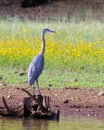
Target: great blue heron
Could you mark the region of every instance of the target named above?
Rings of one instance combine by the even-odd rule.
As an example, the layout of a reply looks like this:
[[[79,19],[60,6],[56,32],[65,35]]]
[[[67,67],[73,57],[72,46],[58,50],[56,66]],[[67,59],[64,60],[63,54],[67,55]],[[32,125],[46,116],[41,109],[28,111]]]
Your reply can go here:
[[[49,32],[54,33],[56,32],[51,30],[50,30],[46,28],[42,30],[42,47],[40,52],[32,61],[29,66],[28,73],[28,81],[29,85],[33,87],[32,92],[34,96],[34,86],[35,80],[38,88],[39,95],[41,95],[40,88],[38,82],[38,78],[43,70],[44,68],[44,59],[45,45],[45,38],[44,37],[45,33]]]

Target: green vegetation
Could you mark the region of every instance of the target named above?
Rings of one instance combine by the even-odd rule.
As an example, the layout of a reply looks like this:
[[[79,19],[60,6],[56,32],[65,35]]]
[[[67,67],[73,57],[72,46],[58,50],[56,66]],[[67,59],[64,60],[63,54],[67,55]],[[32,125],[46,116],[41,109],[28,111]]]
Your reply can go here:
[[[9,86],[14,86],[27,85],[27,72],[28,66],[34,56],[38,54],[41,48],[41,32],[44,27],[49,28],[55,30],[57,33],[54,35],[49,35],[51,34],[46,35],[46,41],[45,64],[45,69],[39,79],[41,87],[55,87],[59,88],[60,87],[78,86],[83,87],[104,87],[104,30],[104,24],[99,22],[85,23],[79,22],[81,23],[67,22],[56,22],[58,23],[45,21],[44,22],[38,21],[32,22],[34,21],[22,21],[19,19],[15,18],[8,20],[0,20],[0,76],[3,78],[0,82],[5,82]]]

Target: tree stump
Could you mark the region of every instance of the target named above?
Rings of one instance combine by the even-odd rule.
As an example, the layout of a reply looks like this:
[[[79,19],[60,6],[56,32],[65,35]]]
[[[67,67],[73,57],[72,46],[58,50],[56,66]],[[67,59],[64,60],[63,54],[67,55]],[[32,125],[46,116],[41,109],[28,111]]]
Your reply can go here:
[[[13,106],[12,107],[9,103],[12,99],[13,100],[11,95],[10,94],[8,98],[9,98],[9,99],[7,99],[4,97],[3,96],[1,100],[0,98],[1,101],[2,99],[2,105],[0,105],[0,115],[5,116],[10,116],[21,117],[28,118],[26,117],[38,118],[47,119],[45,118],[49,119],[53,119],[57,120],[59,119],[59,115],[60,115],[59,109],[55,108],[53,109],[55,110],[51,110],[50,102],[50,98],[49,96],[35,95],[34,96],[30,94],[27,90],[18,88],[21,90],[25,92],[29,95],[28,97],[24,97],[22,101],[22,102],[18,103]],[[9,102],[9,100],[11,97],[11,100]],[[18,99],[15,99],[14,100],[17,100],[19,102]]]

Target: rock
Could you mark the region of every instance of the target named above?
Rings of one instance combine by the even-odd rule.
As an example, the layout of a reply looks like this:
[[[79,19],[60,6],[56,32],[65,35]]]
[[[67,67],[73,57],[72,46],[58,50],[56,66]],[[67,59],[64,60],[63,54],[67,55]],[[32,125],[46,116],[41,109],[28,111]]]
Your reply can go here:
[[[22,72],[18,75],[21,76],[22,76],[26,74],[25,72]]]
[[[72,79],[71,82],[77,82],[79,80],[76,78],[74,79]]]
[[[51,84],[47,85],[51,87],[53,85]]]
[[[0,87],[5,86],[7,86],[5,82],[1,82],[0,85]]]
[[[62,102],[64,103],[68,103],[70,101],[67,99]]]
[[[0,76],[0,80],[4,79],[2,78],[4,77]]]
[[[11,99],[12,97],[13,96],[9,95],[8,94],[7,99]]]
[[[99,96],[104,96],[104,90],[101,90],[98,95]]]

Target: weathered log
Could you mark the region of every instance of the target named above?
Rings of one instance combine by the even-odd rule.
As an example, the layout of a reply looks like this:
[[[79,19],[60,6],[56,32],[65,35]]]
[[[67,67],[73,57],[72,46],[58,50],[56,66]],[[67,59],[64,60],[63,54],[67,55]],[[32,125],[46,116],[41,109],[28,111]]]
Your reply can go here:
[[[23,109],[23,104],[20,104],[19,106],[16,106],[15,108],[12,109],[12,108],[9,108],[9,107],[5,99],[5,97],[2,97],[5,108],[4,109],[5,109],[5,112],[1,113],[2,115],[7,115],[7,116],[22,116],[24,112],[24,109]],[[6,112],[6,113],[5,113]]]
[[[26,90],[22,88],[23,89],[18,88],[21,90],[25,92],[29,95],[28,97],[24,97],[21,101],[21,102],[18,101],[19,100],[11,97],[13,96],[9,95],[9,98],[11,99],[6,98],[3,96],[1,100],[2,100],[2,105],[0,105],[0,115],[5,116],[10,116],[21,117],[28,118],[26,117],[39,118],[45,118],[58,120],[59,118],[59,114],[60,114],[59,110],[55,108],[54,110],[51,110],[50,102],[50,98],[49,96],[35,95],[34,96],[32,95]],[[11,100],[15,100],[19,102],[15,104],[14,106],[14,104],[12,105],[10,104]]]

